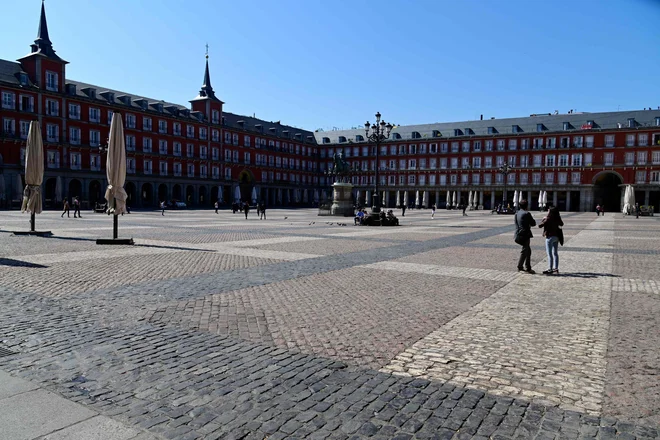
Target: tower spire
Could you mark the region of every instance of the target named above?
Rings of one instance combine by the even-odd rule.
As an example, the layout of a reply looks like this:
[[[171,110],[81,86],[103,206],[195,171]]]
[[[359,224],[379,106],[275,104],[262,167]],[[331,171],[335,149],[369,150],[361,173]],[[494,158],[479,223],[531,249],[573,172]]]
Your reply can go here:
[[[195,99],[207,99],[218,100],[212,87],[210,77],[208,58],[209,58],[208,51],[209,47],[207,43],[205,46],[206,51],[205,54],[205,70],[203,83],[199,93],[199,96]]]
[[[45,9],[45,2],[42,0],[40,18],[37,37],[31,47],[31,54],[40,54],[59,61],[65,61],[55,54],[49,35]]]

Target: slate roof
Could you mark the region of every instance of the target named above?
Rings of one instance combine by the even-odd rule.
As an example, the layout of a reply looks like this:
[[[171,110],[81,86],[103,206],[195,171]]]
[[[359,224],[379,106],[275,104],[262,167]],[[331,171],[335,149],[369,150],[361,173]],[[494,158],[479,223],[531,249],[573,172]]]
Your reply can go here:
[[[315,143],[314,133],[310,131],[282,124],[278,121],[274,122],[265,121],[260,119],[247,116],[238,115],[222,111],[225,119],[225,127],[230,128],[241,129],[267,136],[274,136],[282,138],[287,138],[295,142]],[[242,127],[239,121],[243,121]],[[296,137],[296,134],[300,134],[300,137]],[[272,127],[276,131],[271,131]],[[261,130],[258,128],[260,124]],[[288,137],[286,136],[288,130]]]
[[[19,76],[20,73],[25,73],[22,69],[20,63],[3,60],[0,59],[0,83],[5,83],[10,84],[14,86],[21,87]],[[31,81],[30,83],[28,78],[29,85],[32,86]]]
[[[578,130],[589,121],[593,121],[593,129],[615,129],[620,122],[623,128],[627,128],[629,118],[634,118],[637,127],[656,126],[655,118],[660,117],[660,110],[637,110],[633,111],[610,112],[540,115],[524,117],[427,124],[400,126],[393,129],[389,140],[396,141],[393,134],[398,133],[402,141],[417,140],[421,142],[439,141],[443,139],[473,136],[512,134],[514,125],[519,127],[518,136],[539,136],[543,134],[537,131],[537,124],[542,124],[545,132],[564,132],[564,122],[568,122],[572,128],[569,130]],[[365,135],[364,129],[325,131],[314,133],[318,143],[323,145],[323,137],[329,138],[329,144],[339,144],[339,137],[342,136],[356,144],[356,135]],[[489,133],[489,127],[494,127],[495,133]],[[414,132],[419,133],[420,139],[413,136]],[[439,131],[442,135],[438,137],[435,131]],[[462,133],[454,133],[457,128]],[[470,129],[469,135],[466,129]]]

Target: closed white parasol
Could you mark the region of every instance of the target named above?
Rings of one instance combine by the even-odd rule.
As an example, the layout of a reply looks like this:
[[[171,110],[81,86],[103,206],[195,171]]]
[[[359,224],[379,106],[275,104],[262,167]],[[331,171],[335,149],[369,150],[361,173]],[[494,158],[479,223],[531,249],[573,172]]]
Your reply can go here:
[[[30,124],[25,155],[25,186],[21,211],[39,214],[42,212],[42,206],[41,187],[43,180],[44,164],[43,145],[39,123],[33,120]]]

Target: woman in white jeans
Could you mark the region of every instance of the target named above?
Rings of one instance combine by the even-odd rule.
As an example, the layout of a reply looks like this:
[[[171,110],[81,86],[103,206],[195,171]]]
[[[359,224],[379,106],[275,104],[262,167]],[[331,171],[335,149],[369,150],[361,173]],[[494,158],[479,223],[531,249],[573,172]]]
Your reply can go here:
[[[541,222],[538,226],[543,228],[543,235],[546,240],[546,250],[548,257],[549,268],[542,274],[559,274],[558,269],[559,259],[558,255],[559,235],[562,233],[561,228],[564,224],[557,207],[554,206],[549,209],[548,214]]]

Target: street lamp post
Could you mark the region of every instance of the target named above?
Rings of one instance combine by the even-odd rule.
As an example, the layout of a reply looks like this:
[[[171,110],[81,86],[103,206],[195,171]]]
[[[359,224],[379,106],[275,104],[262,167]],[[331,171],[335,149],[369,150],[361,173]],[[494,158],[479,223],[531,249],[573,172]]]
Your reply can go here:
[[[365,129],[366,137],[369,142],[375,143],[376,147],[375,172],[375,179],[374,192],[372,196],[372,208],[371,217],[378,217],[380,212],[379,191],[379,157],[380,143],[389,138],[393,125],[381,119],[381,115],[378,111],[375,116],[376,118],[376,123],[372,125],[368,120],[365,124]]]
[[[505,164],[498,168],[498,173],[503,175],[504,179],[504,185],[503,200],[502,204],[505,209],[506,207],[507,191],[507,187],[508,175],[513,172],[513,167],[508,166],[508,163],[503,163]]]

